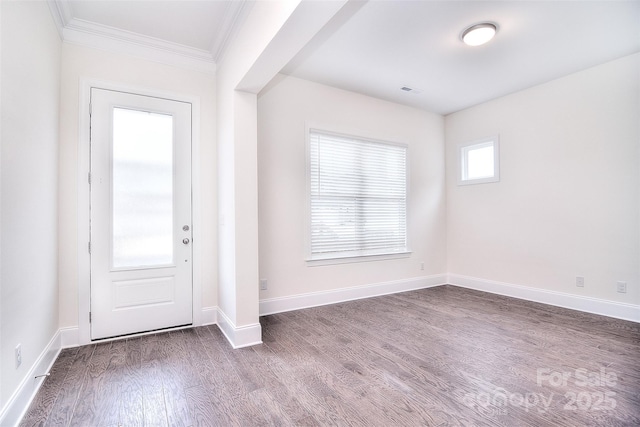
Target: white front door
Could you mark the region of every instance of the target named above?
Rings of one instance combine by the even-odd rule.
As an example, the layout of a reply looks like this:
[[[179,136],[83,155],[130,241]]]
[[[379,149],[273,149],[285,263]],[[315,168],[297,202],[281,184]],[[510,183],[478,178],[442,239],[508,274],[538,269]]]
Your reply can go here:
[[[91,340],[178,326],[192,324],[192,270],[191,127],[191,103],[96,88],[91,88],[90,192],[91,214],[90,232],[91,282]]]

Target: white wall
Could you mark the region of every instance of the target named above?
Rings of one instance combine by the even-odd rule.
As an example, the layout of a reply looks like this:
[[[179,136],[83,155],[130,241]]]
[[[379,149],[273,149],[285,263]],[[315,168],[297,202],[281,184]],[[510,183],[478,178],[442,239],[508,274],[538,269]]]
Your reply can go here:
[[[446,119],[448,271],[454,274],[632,304],[640,304],[640,135],[639,131],[640,115],[640,53],[577,73],[449,115]],[[456,144],[494,135],[500,134],[501,162],[501,181],[497,183],[463,186],[456,185]],[[628,282],[628,293],[617,293],[615,285],[618,280]],[[585,276],[585,288],[575,287],[575,276]]]
[[[45,2],[3,2],[1,6],[2,56],[1,67],[1,207],[1,274],[0,289],[1,313],[0,412],[45,348],[58,329],[57,232],[57,197],[60,54],[61,42]],[[17,370],[14,361],[14,347],[22,343],[22,364]]]
[[[216,125],[215,76],[108,52],[64,43],[62,51],[60,144],[60,214],[59,227],[60,235],[59,254],[60,270],[59,274],[60,288],[60,327],[78,326],[78,246],[77,242],[78,154],[79,89],[81,79],[96,79],[153,90],[165,91],[190,96],[199,97],[201,113],[200,128],[200,156],[193,162],[199,162],[200,176],[200,216],[202,220],[200,245],[202,249],[201,275],[202,279],[202,306],[206,307],[217,306],[217,200],[216,155]]]
[[[442,116],[416,109],[291,77],[280,75],[260,93],[258,101],[258,150],[260,278],[268,279],[268,290],[260,292],[261,300],[432,275],[446,273],[444,190],[444,125]],[[310,267],[305,261],[306,253],[305,241],[306,227],[305,122],[312,122],[316,126],[377,139],[409,144],[410,184],[408,218],[408,233],[412,252],[411,257],[391,260]],[[425,269],[421,270],[421,262],[425,262]]]

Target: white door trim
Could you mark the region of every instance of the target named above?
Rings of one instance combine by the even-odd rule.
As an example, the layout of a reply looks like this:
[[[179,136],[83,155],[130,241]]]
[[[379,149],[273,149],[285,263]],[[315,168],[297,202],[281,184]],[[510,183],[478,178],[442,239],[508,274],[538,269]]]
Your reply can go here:
[[[202,259],[201,255],[202,227],[200,191],[200,101],[199,97],[105,81],[87,78],[81,78],[79,92],[78,164],[77,232],[78,294],[78,344],[83,345],[91,343],[89,318],[90,304],[90,259],[88,251],[90,215],[90,196],[88,178],[90,167],[90,118],[89,114],[90,90],[93,87],[188,102],[192,104],[192,181],[193,253],[193,325],[198,326],[202,324],[202,288],[201,273]]]

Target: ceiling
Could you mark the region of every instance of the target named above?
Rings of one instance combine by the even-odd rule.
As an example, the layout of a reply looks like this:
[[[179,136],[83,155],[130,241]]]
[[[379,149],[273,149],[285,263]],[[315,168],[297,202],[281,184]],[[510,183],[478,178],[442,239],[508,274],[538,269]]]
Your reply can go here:
[[[331,35],[318,35],[319,41],[310,43],[282,72],[290,75],[424,109],[441,114],[446,114],[624,56],[640,51],[640,1],[374,1],[366,3],[337,29],[330,28]],[[497,22],[500,30],[490,43],[478,47],[470,47],[459,41],[459,35],[466,27],[481,21]],[[412,92],[401,91],[402,86],[414,88]]]
[[[439,113],[446,114],[624,56],[640,51],[640,1],[453,1],[416,0],[408,1],[371,0],[367,2],[354,1],[342,11],[281,71],[285,74]],[[252,3],[242,0],[55,0],[64,31],[92,32],[135,44],[170,50],[213,64],[221,59],[226,46]],[[499,24],[498,34],[490,43],[476,48],[464,45],[459,39],[460,32],[468,26],[481,21],[493,21]],[[413,88],[411,92],[401,91],[403,86]]]

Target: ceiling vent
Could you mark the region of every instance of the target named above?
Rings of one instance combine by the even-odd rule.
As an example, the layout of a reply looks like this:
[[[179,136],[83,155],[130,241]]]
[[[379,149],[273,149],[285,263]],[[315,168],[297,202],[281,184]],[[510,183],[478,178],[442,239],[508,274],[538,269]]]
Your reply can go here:
[[[413,94],[417,94],[422,93],[422,90],[420,89],[413,88],[409,86],[403,86],[399,89],[402,91]]]

